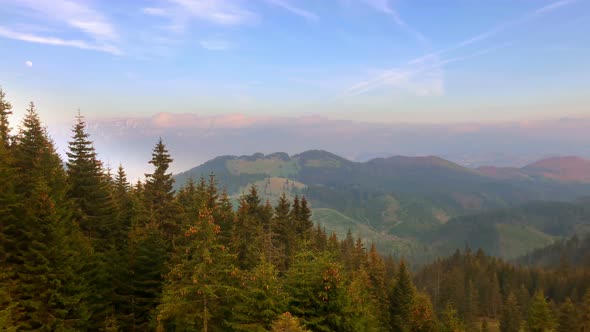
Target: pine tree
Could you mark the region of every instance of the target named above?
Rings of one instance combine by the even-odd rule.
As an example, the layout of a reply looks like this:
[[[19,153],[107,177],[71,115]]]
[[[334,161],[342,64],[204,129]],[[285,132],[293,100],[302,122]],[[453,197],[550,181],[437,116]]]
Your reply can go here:
[[[579,330],[577,313],[576,308],[570,298],[567,298],[560,307],[559,312],[559,318],[557,331],[560,332],[577,331]]]
[[[274,210],[274,221],[273,221],[275,237],[273,238],[274,242],[274,247],[277,248],[278,258],[277,266],[281,272],[285,272],[289,264],[289,261],[293,254],[295,248],[296,236],[294,227],[290,215],[290,211],[291,205],[285,193],[283,191]]]
[[[303,328],[301,324],[297,318],[292,316],[289,312],[285,312],[276,319],[273,323],[271,329],[272,332],[310,332]]]
[[[502,308],[502,311],[500,319],[500,332],[519,332],[522,321],[521,312],[518,302],[514,293],[510,293]]]
[[[263,214],[263,207],[256,187],[252,186],[247,194],[242,196],[240,199],[236,215],[236,220],[232,232],[232,249],[238,256],[239,267],[243,269],[249,269],[253,267],[257,264],[263,249],[264,235],[264,222],[261,218]]]
[[[200,217],[185,232],[184,236],[190,239],[184,247],[177,250],[172,260],[173,265],[167,275],[161,303],[158,307],[158,323],[161,328],[175,328],[179,330],[200,330],[207,331],[208,327],[220,329],[223,325],[224,311],[223,303],[235,293],[232,281],[239,271],[234,267],[235,256],[229,252],[229,248],[219,242],[220,227],[216,225],[211,213],[207,208],[203,207]]]
[[[166,272],[167,252],[167,243],[162,236],[158,226],[152,223],[146,223],[148,224],[135,226],[130,235],[129,256],[130,283],[131,285],[129,300],[130,312],[128,322],[128,330],[133,331],[144,331],[153,330],[155,323],[155,309],[159,303],[162,290],[163,280],[163,276]]]
[[[83,232],[97,243],[96,244],[104,251],[113,230],[117,225],[115,221],[113,201],[109,191],[108,183],[102,169],[102,163],[97,159],[97,155],[86,131],[86,124],[82,116],[78,114],[76,123],[72,129],[73,135],[72,139],[69,143],[69,151],[66,153],[68,157],[67,166],[69,186],[68,196],[73,199],[77,207],[76,218]]]
[[[372,244],[368,255],[367,272],[369,276],[371,284],[370,289],[375,299],[377,299],[377,307],[380,320],[382,323],[382,329],[389,329],[390,318],[389,320],[389,303],[386,285],[386,273],[385,264],[381,256],[378,252],[374,244]]]
[[[154,223],[158,226],[173,245],[175,236],[179,233],[180,227],[178,217],[180,210],[174,199],[174,189],[173,191],[174,180],[171,173],[167,173],[172,159],[161,138],[153,150],[152,159],[148,162],[154,166],[154,172],[150,174],[145,174],[146,178],[144,193],[145,204],[149,214],[150,222]]]
[[[86,283],[83,276],[81,263],[87,259],[90,251],[87,245],[80,235],[76,224],[71,222],[70,204],[66,197],[67,187],[62,163],[37,114],[32,102],[20,128],[13,147],[16,173],[16,192],[21,198],[23,208],[15,211],[17,217],[15,222],[8,226],[6,243],[11,254],[7,259],[14,273],[14,291],[12,299],[16,304],[12,317],[18,329],[63,330],[75,330],[84,329],[88,319],[86,302],[87,292]]]
[[[445,308],[441,314],[440,328],[440,332],[464,332],[465,330],[463,323],[460,318],[456,308],[451,302],[448,302]]]
[[[3,144],[5,148],[8,148],[10,144],[10,133],[11,129],[9,123],[9,117],[12,113],[12,104],[5,99],[6,95],[0,86],[0,144]]]
[[[313,222],[311,219],[312,214],[307,201],[305,197],[301,197],[299,208],[296,212],[296,220],[295,218],[296,227],[295,228],[298,235],[303,238],[308,238],[313,228]]]
[[[437,331],[437,323],[432,304],[428,295],[422,293],[418,293],[415,298],[410,310],[410,319],[409,321],[410,331],[415,332],[433,332]]]
[[[553,316],[550,308],[542,291],[538,291],[535,295],[529,307],[527,319],[527,323],[528,327],[531,332],[539,332],[550,331],[553,329],[554,323]]]
[[[583,332],[590,332],[590,288],[587,288],[581,304],[579,308],[579,317],[580,331]]]
[[[15,288],[14,281],[14,268],[7,262],[11,253],[11,245],[7,242],[10,238],[7,233],[14,231],[11,228],[17,227],[17,210],[23,207],[19,203],[20,199],[15,191],[15,177],[16,173],[13,165],[14,161],[10,149],[9,133],[10,129],[8,117],[11,113],[11,106],[9,102],[4,99],[5,95],[0,87],[0,189],[0,231],[0,329],[12,327],[16,324],[12,320],[13,314],[12,310],[16,307],[13,293]]]
[[[232,309],[232,318],[229,326],[238,331],[268,331],[273,323],[286,308],[288,301],[287,294],[284,292],[281,279],[279,279],[278,271],[273,264],[262,258],[257,266],[250,271],[245,272],[237,292],[236,304]]]
[[[289,312],[299,318],[304,326],[314,331],[343,331],[342,314],[346,307],[344,300],[343,270],[341,265],[336,262],[329,255],[316,253],[308,249],[302,249],[295,256],[291,266],[285,275],[286,289],[290,295]]]
[[[346,291],[343,295],[344,310],[342,314],[342,318],[343,322],[341,330],[352,331],[382,331],[383,327],[378,313],[375,309],[378,305],[370,290],[370,279],[363,266],[360,269],[352,273],[348,278],[350,283],[346,286]]]
[[[409,273],[405,261],[402,260],[400,264],[395,284],[392,291],[390,299],[390,309],[391,325],[394,331],[408,331],[408,323],[410,319],[410,311],[414,300],[415,290]]]
[[[72,131],[73,133],[72,139],[69,143],[68,160],[66,165],[69,185],[68,196],[75,204],[75,212],[74,217],[83,232],[92,241],[95,251],[91,260],[87,262],[87,278],[91,283],[93,289],[91,290],[92,319],[95,328],[99,329],[115,310],[114,306],[117,301],[117,292],[122,294],[123,290],[115,286],[121,287],[120,282],[116,278],[124,263],[120,258],[125,256],[120,246],[125,239],[124,232],[125,225],[117,219],[116,208],[112,195],[111,179],[104,174],[101,163],[98,159],[93,144],[89,139],[84,119],[79,113]]]

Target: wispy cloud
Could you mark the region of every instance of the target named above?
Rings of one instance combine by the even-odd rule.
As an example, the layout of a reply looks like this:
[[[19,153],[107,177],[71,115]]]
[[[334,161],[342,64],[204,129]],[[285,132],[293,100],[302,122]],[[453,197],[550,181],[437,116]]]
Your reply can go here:
[[[481,33],[464,40],[450,47],[426,54],[411,60],[407,63],[399,67],[382,70],[370,78],[357,83],[351,87],[345,92],[344,96],[353,96],[365,93],[383,86],[391,86],[408,90],[413,90],[407,88],[415,86],[415,82],[424,74],[432,75],[433,70],[438,71],[446,65],[451,63],[465,60],[484,55],[502,48],[509,47],[509,43],[503,44],[464,55],[446,59],[442,59],[441,56],[450,52],[459,50],[468,46],[479,43],[516,26],[532,21],[561,8],[579,1],[580,0],[561,0],[533,10],[516,19],[501,23]],[[363,0],[387,14],[391,9],[387,0]],[[427,91],[432,84],[431,81],[426,81],[423,88]],[[415,94],[418,91],[414,89]]]
[[[414,37],[420,42],[424,44],[428,43],[428,38],[420,32],[412,27],[402,19],[398,12],[390,5],[389,0],[361,0],[374,9],[383,13],[391,17],[393,20],[400,28]]]
[[[257,15],[253,12],[241,6],[236,1],[222,0],[166,0],[167,5],[160,7],[148,7],[143,9],[144,14],[156,16],[165,17],[171,20],[171,24],[168,26],[171,30],[184,31],[191,20],[200,20],[208,22],[215,25],[230,26],[240,25],[251,22],[257,19]]]
[[[468,46],[481,42],[497,35],[507,30],[542,17],[543,16],[559,9],[565,6],[573,4],[580,0],[560,0],[538,8],[526,13],[520,17],[515,19],[503,22],[483,32],[465,39],[454,45],[425,55],[417,58],[411,61],[416,62],[420,61],[424,58],[434,55],[440,55],[461,49]]]
[[[101,51],[117,55],[122,53],[115,43],[120,38],[117,30],[108,18],[85,2],[76,2],[68,0],[4,0],[1,4],[7,8],[19,8],[25,10],[20,12],[30,20],[35,20],[46,25],[55,25],[61,29],[66,27],[85,36],[88,40],[72,40],[57,36],[42,36],[27,30],[21,30],[14,27],[2,26],[0,33],[3,37],[29,42]]]
[[[419,61],[414,61],[410,64],[396,68],[387,69],[380,72],[376,75],[369,79],[355,84],[346,91],[345,96],[350,96],[359,95],[384,86],[389,86],[407,91],[420,96],[441,96],[444,92],[443,68],[447,65],[477,57],[511,46],[511,42],[503,44],[481,50],[464,55],[445,59],[441,59],[436,55],[432,55],[428,57],[424,57]]]
[[[67,40],[55,37],[48,37],[14,31],[4,27],[0,26],[0,37],[34,43],[50,45],[71,47],[88,50],[92,50],[104,52],[116,55],[120,55],[123,53],[117,47],[109,45],[99,45],[91,44],[85,41],[79,40]]]
[[[316,14],[307,10],[297,7],[293,5],[289,2],[285,0],[264,0],[268,3],[272,5],[280,7],[296,15],[304,18],[311,21],[315,21],[319,20],[319,16]]]

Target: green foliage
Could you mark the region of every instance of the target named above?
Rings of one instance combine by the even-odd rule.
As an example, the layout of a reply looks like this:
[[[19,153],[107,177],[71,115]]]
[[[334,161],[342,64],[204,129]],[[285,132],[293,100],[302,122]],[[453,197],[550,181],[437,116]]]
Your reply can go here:
[[[464,332],[465,330],[463,322],[459,316],[457,310],[453,304],[449,302],[441,313],[440,326],[440,332]]]
[[[390,305],[391,325],[394,331],[409,331],[410,327],[409,324],[411,317],[411,310],[414,302],[415,292],[414,286],[405,262],[402,260],[391,295]]]
[[[232,318],[228,325],[237,331],[268,331],[273,323],[286,308],[288,301],[288,295],[283,289],[282,281],[279,277],[277,268],[272,264],[262,259],[258,265],[250,271],[244,272],[237,293],[236,304],[232,310]]]
[[[201,211],[198,219],[186,229],[184,235],[188,240],[185,246],[177,248],[172,259],[173,264],[165,279],[165,283],[161,303],[158,307],[158,324],[165,327],[172,326],[178,330],[196,330],[205,329],[209,326],[221,327],[223,322],[223,305],[229,296],[234,296],[234,282],[237,272],[235,266],[235,256],[229,252],[229,248],[219,241],[220,227],[215,222],[210,211],[204,207]]]
[[[590,331],[590,271],[587,266],[586,239],[573,238],[527,257],[530,267],[523,267],[467,249],[411,273],[405,262],[379,255],[377,245],[369,244],[349,230],[341,242],[336,234],[312,222],[311,203],[299,192],[281,195],[274,207],[253,187],[241,196],[235,212],[229,192],[219,189],[219,180],[214,174],[174,191],[174,179],[168,171],[172,159],[161,139],[152,153],[153,172],[131,187],[121,166],[113,177],[101,165],[81,117],[77,117],[65,167],[31,103],[16,136],[9,137],[10,105],[0,89],[0,306],[0,330],[7,331],[314,331],[481,331],[492,330],[499,318],[501,331],[520,331],[524,316],[529,330]],[[454,204],[432,196],[424,199],[422,183],[391,172],[423,175],[425,165],[402,159],[378,160],[368,164],[354,163],[321,151],[312,151],[293,157],[280,154],[267,157],[282,175],[289,174],[319,185],[305,189],[322,212],[353,202],[368,203],[361,210],[354,206],[339,220],[365,220],[362,228],[378,232],[387,240],[400,242],[389,248],[424,248],[387,234],[394,231],[417,236],[417,230],[436,228],[437,237],[419,239],[435,242],[444,239],[472,238],[477,243],[498,235],[490,245],[523,240],[532,231],[554,238],[577,232],[587,226],[588,209],[581,204],[539,203],[494,213],[451,220],[448,226],[436,226],[456,211]],[[466,170],[435,158],[425,158],[428,168],[457,180]],[[401,195],[381,192],[395,184],[416,185],[415,193]],[[457,184],[460,190],[480,188],[480,175],[468,174],[469,181]],[[457,236],[448,233],[469,220],[468,230]],[[257,156],[240,166],[257,172]],[[357,217],[382,215],[381,224]],[[384,178],[367,178],[370,167]],[[427,215],[436,210],[439,214],[433,224]],[[449,209],[428,208],[434,202]],[[449,179],[438,179],[443,188]],[[560,308],[555,320],[552,308]],[[328,191],[317,194],[320,186]],[[400,222],[399,217],[414,219]]]
[[[553,315],[544,295],[543,291],[538,291],[535,295],[529,307],[527,318],[527,324],[529,331],[534,332],[539,332],[552,331],[554,327],[554,322]]]
[[[590,286],[586,291],[581,304],[579,308],[579,325],[580,331],[585,332],[586,332],[590,331]]]
[[[562,304],[559,309],[558,326],[557,331],[560,332],[574,331],[578,331],[579,327],[578,324],[578,320],[576,308],[571,300],[572,299],[567,298]]]
[[[500,332],[519,332],[522,324],[521,308],[520,310],[516,297],[512,292],[508,297],[503,307],[502,312],[500,319]]]
[[[272,332],[310,332],[303,328],[297,318],[292,316],[289,312],[285,312],[276,319],[273,323],[271,329]]]

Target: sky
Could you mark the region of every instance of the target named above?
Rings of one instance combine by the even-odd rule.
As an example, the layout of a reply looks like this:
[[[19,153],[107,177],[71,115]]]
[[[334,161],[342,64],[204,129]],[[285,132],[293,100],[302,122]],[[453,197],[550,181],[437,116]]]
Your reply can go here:
[[[415,122],[419,123],[523,121],[568,117],[590,116],[590,1],[586,0],[162,0],[147,1],[68,0],[0,0],[0,83],[19,115],[30,100],[35,101],[44,120],[49,123],[71,120],[79,108],[89,118],[149,117],[162,112],[206,116],[237,114],[252,117],[317,116],[367,122]]]

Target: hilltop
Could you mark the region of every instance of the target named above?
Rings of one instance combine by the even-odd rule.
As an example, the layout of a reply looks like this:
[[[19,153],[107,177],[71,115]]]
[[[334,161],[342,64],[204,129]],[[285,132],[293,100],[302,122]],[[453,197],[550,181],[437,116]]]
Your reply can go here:
[[[443,234],[447,228],[442,227],[450,220],[463,216],[477,214],[499,209],[506,209],[537,201],[554,201],[569,202],[590,194],[590,183],[570,180],[574,178],[582,180],[580,167],[549,167],[560,162],[576,163],[583,159],[565,158],[531,164],[520,169],[491,167],[471,169],[436,156],[423,156],[419,157],[397,156],[373,159],[366,162],[355,162],[324,150],[311,150],[296,154],[279,153],[236,156],[220,156],[194,168],[176,175],[177,186],[181,186],[190,178],[196,179],[214,173],[221,186],[225,187],[230,195],[236,200],[250,185],[257,185],[265,198],[274,203],[282,191],[291,196],[304,194],[312,203],[315,221],[342,236],[349,229],[366,239],[376,243],[382,251],[409,254],[423,252],[439,231]],[[506,248],[492,251],[506,257],[523,254],[531,250],[550,243],[558,237],[540,232],[534,227],[530,228],[519,229],[520,236],[504,237],[501,245]],[[462,246],[470,233],[466,231],[454,237],[451,243]],[[511,226],[500,225],[500,232],[506,234],[514,231]],[[532,240],[516,245],[520,238],[529,236]]]

